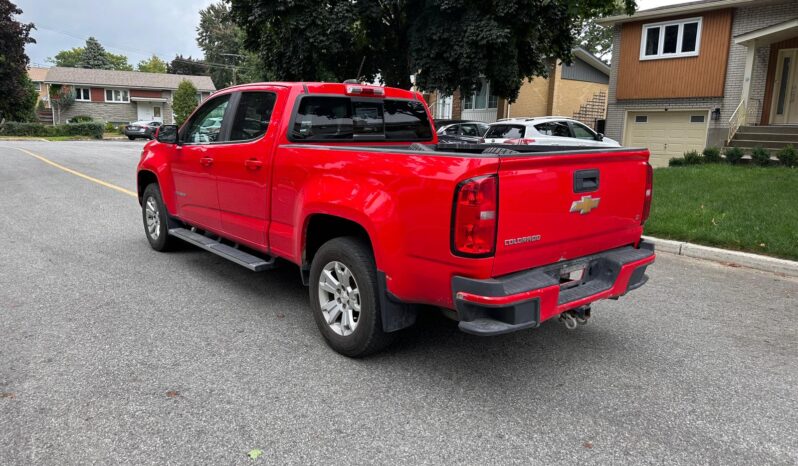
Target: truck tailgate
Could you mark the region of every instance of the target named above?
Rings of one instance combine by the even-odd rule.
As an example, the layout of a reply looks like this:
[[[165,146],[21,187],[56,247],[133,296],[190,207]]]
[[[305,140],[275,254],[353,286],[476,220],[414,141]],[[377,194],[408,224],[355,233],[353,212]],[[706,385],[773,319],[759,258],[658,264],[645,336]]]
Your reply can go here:
[[[493,276],[499,276],[531,268],[580,257],[634,243],[639,240],[642,231],[641,220],[646,190],[648,150],[628,149],[603,152],[544,154],[515,154],[501,156],[499,172],[499,199],[496,249]]]

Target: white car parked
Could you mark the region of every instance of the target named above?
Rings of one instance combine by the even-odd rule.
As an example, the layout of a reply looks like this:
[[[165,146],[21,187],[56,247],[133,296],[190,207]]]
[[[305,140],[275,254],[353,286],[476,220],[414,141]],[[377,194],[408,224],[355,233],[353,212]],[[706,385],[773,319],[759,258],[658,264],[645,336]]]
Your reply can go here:
[[[579,121],[563,117],[549,116],[534,118],[517,118],[501,120],[491,124],[484,136],[484,143],[503,144],[516,144],[566,146],[611,147],[621,147],[618,142],[606,137],[602,133],[597,133]]]

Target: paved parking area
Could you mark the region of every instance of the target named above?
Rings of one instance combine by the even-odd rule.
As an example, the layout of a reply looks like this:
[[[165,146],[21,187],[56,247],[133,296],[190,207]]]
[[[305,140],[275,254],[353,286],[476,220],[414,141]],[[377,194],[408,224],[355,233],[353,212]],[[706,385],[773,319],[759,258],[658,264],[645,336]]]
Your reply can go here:
[[[21,147],[85,174],[135,191],[135,166],[143,142],[0,142],[0,464],[155,463],[159,464],[414,463],[520,464],[547,463],[798,464],[798,280],[662,254],[650,271],[650,284],[623,299],[596,304],[590,324],[570,333],[555,322],[534,330],[488,339],[461,334],[453,323],[434,315],[426,316],[385,353],[363,360],[349,360],[329,350],[316,330],[296,267],[256,274],[191,247],[169,254],[155,253],[146,242],[136,199],[62,171],[13,148]],[[255,461],[245,455],[254,447],[265,453]]]

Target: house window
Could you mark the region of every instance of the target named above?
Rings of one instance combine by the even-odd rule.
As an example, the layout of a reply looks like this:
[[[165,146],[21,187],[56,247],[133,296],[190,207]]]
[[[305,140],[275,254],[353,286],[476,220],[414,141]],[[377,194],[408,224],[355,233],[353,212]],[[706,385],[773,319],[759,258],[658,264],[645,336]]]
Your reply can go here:
[[[112,102],[125,103],[129,102],[129,94],[127,90],[119,89],[105,89],[105,102]]]
[[[648,24],[643,25],[640,55],[641,60],[672,58],[695,56],[699,54],[701,27],[702,22],[701,18],[691,18],[682,20]]]
[[[479,91],[463,99],[463,109],[468,110],[472,109],[476,110],[493,109],[497,108],[498,100],[498,96],[490,94],[490,82],[483,79],[482,81],[482,85]]]
[[[76,87],[75,90],[75,100],[78,101],[90,101],[90,90],[91,89],[87,88]]]
[[[690,122],[693,123],[704,123],[705,121],[705,116],[703,115],[694,115],[690,116]]]
[[[635,123],[647,123],[647,115],[638,115],[636,116],[635,117]]]
[[[35,82],[34,84],[37,92],[41,92],[42,88],[42,83],[40,82]]]

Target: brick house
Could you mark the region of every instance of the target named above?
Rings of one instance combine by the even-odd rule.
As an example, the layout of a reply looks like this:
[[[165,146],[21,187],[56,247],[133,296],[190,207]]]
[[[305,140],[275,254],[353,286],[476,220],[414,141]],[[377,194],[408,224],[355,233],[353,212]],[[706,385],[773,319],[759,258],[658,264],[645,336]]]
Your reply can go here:
[[[518,99],[510,105],[505,99],[490,94],[490,82],[484,81],[481,91],[465,98],[457,90],[452,97],[441,96],[436,93],[430,96],[431,109],[435,118],[472,120],[490,122],[503,118],[543,116],[554,115],[573,117],[593,127],[597,119],[603,119],[606,111],[606,102],[609,83],[610,67],[582,48],[575,48],[573,52],[572,64],[557,63],[548,78],[534,78],[531,82],[525,81],[520,90]]]
[[[198,100],[202,101],[215,91],[215,87],[210,77],[155,73],[59,67],[48,68],[44,81],[45,86],[60,85],[67,85],[72,88],[76,98],[74,104],[61,112],[60,117],[62,123],[75,116],[88,116],[98,121],[120,124],[138,120],[157,120],[168,124],[173,122],[173,113],[171,107],[172,97],[178,86],[184,79],[192,82],[198,91]]]
[[[639,11],[632,16],[622,15],[600,19],[597,23],[614,28],[613,64],[610,79],[606,134],[628,146],[644,146],[651,150],[653,163],[664,166],[670,157],[679,156],[689,150],[701,150],[707,146],[738,146],[747,150],[758,145],[773,149],[798,141],[798,129],[788,125],[798,125],[798,73],[794,70],[798,55],[798,0],[704,0],[695,2]]]

